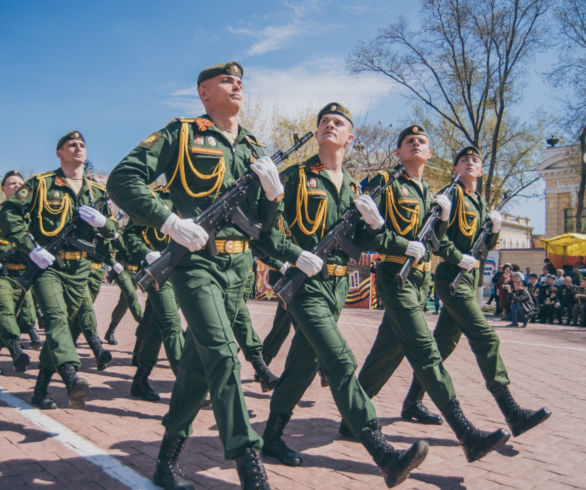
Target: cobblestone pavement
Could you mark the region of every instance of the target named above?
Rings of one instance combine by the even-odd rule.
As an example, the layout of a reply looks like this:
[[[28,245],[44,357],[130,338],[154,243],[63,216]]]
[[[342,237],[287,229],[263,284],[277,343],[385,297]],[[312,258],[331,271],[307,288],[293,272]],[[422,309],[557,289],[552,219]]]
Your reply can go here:
[[[151,403],[132,398],[129,393],[134,369],[130,366],[135,324],[128,313],[116,332],[119,345],[110,347],[115,359],[105,371],[98,372],[87,344],[80,342],[79,350],[84,374],[92,386],[85,411],[61,409],[42,412],[27,407],[35,381],[39,352],[26,348],[32,359],[31,370],[15,376],[6,348],[0,352],[0,365],[5,373],[0,379],[0,489],[61,488],[89,489],[148,488],[163,431],[161,423],[174,381],[168,362],[162,358],[152,374],[152,385],[161,395],[161,402]],[[554,415],[541,426],[517,438],[511,439],[503,449],[469,465],[448,426],[424,426],[400,420],[399,413],[412,374],[405,361],[374,401],[386,437],[395,447],[402,448],[422,437],[431,444],[428,457],[399,488],[467,488],[471,489],[514,488],[556,489],[586,488],[586,329],[555,325],[530,324],[526,329],[505,328],[505,323],[489,317],[499,333],[503,357],[512,380],[511,391],[521,405],[530,408],[549,407]],[[329,391],[316,379],[303,397],[284,433],[288,444],[305,455],[303,468],[285,467],[268,458],[265,463],[273,489],[355,489],[386,488],[376,466],[361,445],[338,437],[337,429],[340,418]],[[239,489],[237,474],[232,463],[224,460],[211,409],[203,409],[194,423],[194,435],[188,440],[180,461],[187,475],[199,488]],[[479,427],[490,431],[506,425],[482,380],[467,342],[463,340],[447,363],[465,414]],[[383,312],[345,309],[338,325],[361,365],[373,341]],[[242,382],[253,426],[261,434],[268,415],[270,394],[264,393],[253,379],[252,368],[242,359]],[[96,303],[100,334],[104,334],[119,293],[116,287],[105,284]],[[263,338],[269,331],[277,303],[249,301],[254,326]],[[67,407],[64,383],[54,380],[50,390],[59,407]],[[130,468],[138,478],[124,485],[116,475]],[[279,357],[270,366],[280,374],[290,337]],[[428,321],[432,328],[438,316],[429,314]]]

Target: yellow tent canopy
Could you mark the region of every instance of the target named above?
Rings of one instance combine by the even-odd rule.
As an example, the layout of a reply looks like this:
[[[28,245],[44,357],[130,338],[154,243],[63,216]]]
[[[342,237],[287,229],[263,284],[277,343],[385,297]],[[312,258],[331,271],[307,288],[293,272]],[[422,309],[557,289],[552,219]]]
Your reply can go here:
[[[570,265],[578,262],[581,257],[586,257],[586,234],[571,233],[567,233],[548,239],[543,239],[542,241],[545,245],[546,255],[550,256],[550,260],[558,267],[565,265]],[[558,257],[552,257],[551,255],[556,256]],[[562,263],[555,263],[559,261]]]

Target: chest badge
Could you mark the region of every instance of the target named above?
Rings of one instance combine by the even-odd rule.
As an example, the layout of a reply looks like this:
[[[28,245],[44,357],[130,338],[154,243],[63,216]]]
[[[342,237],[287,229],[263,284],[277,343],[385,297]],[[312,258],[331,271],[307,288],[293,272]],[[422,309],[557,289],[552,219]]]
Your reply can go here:
[[[405,195],[405,197],[409,195],[409,193],[408,189],[404,186],[401,187],[401,192],[404,197]]]
[[[216,146],[217,143],[216,142],[215,138],[212,136],[208,136],[207,139],[207,143],[211,146]]]
[[[316,188],[317,187],[317,183],[315,179],[314,178],[310,178],[312,179],[309,179],[308,184],[307,182],[308,187],[312,188]]]
[[[60,196],[59,192],[55,191],[53,195],[53,197],[55,200],[59,198]]]
[[[199,135],[194,138],[194,143],[197,145],[202,145],[204,144],[204,140],[202,136]]]

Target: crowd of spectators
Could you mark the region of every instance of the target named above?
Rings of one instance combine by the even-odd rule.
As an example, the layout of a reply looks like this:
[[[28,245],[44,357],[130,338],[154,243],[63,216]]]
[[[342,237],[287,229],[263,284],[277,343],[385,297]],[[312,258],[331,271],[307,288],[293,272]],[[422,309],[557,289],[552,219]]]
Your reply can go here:
[[[512,322],[507,326],[526,326],[528,322],[539,322],[552,324],[556,322],[562,325],[575,325],[586,326],[586,296],[581,285],[582,276],[579,265],[573,266],[571,270],[557,269],[546,257],[541,275],[532,272],[529,266],[522,272],[517,264],[504,264],[499,267],[492,279],[492,289],[488,304],[494,300],[496,305],[495,315]]]

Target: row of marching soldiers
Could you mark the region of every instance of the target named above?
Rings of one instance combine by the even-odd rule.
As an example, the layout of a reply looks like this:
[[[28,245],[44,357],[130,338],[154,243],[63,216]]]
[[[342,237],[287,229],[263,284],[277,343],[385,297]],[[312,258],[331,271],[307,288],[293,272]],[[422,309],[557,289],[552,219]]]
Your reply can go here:
[[[497,211],[489,212],[476,184],[483,171],[480,152],[474,147],[463,148],[454,159],[454,172],[461,180],[448,191],[433,195],[421,176],[431,152],[426,132],[420,125],[411,125],[399,133],[396,153],[402,167],[391,174],[386,171],[370,180],[364,193],[342,165],[345,151],[353,139],[352,113],[340,103],[329,103],[317,114],[317,155],[280,173],[271,157],[264,156],[264,145],[237,122],[243,98],[243,67],[236,61],[205,68],[197,78],[197,91],[207,113],[197,118],[174,120],[142,141],[111,171],[106,188],[109,196],[132,220],[125,231],[126,247],[148,264],[154,264],[170,240],[187,250],[165,283],[150,287],[144,318],[159,325],[147,333],[137,353],[138,368],[132,391],[147,399],[157,399],[147,380],[162,341],[176,377],[153,479],[156,484],[169,489],[194,488],[179,465],[179,458],[196,416],[209,394],[226,459],[234,460],[243,488],[270,488],[261,454],[290,466],[303,466],[303,456],[287,445],[282,435],[295,407],[320,369],[341,415],[340,435],[360,442],[381,470],[387,487],[397,485],[425,460],[429,446],[422,439],[405,449],[394,448],[383,435],[372,400],[406,356],[414,371],[413,380],[401,416],[431,425],[447,420],[470,463],[501,447],[512,436],[508,430],[481,431],[465,415],[443,360],[453,352],[462,334],[468,338],[485,381],[515,438],[550,417],[550,410],[520,408],[509,390],[509,377],[499,351],[499,339],[481,311],[475,296],[479,273],[477,257],[471,255],[472,244],[487,225],[486,247],[496,244],[501,218]],[[45,323],[46,340],[41,353],[33,403],[42,408],[55,407],[47,389],[52,374],[58,372],[65,382],[71,407],[83,408],[90,386],[78,373],[80,364],[74,347],[74,325],[85,315],[80,327],[84,334],[96,323],[86,286],[92,267],[86,253],[70,244],[52,252],[46,249],[69,221],[77,219],[78,237],[92,242],[97,235],[110,245],[120,239],[108,207],[94,208],[106,190],[84,177],[85,141],[78,130],[63,137],[56,149],[62,167],[29,180],[1,207],[0,222],[4,239],[13,243],[42,271],[33,285]],[[336,324],[348,291],[349,247],[334,248],[325,255],[318,255],[319,245],[348,210],[358,210],[361,219],[347,238],[355,249],[378,251],[382,259],[376,271],[376,287],[385,309],[376,339],[357,377],[357,362]],[[253,245],[258,255],[273,266],[273,278],[284,276],[285,282],[301,273],[306,278],[275,318],[270,352],[253,336],[246,301],[250,292]],[[212,229],[195,220],[246,175],[253,175],[261,185],[251,188],[239,208],[259,230],[254,239],[237,220],[226,219]],[[269,415],[262,437],[251,428],[241,385],[237,343],[254,366],[264,391],[273,390]],[[433,334],[422,312],[429,287],[432,246],[418,236],[432,213],[436,217],[433,231],[438,240],[434,252],[440,254],[435,286],[444,306]],[[280,379],[266,368],[286,335],[290,321],[295,331]],[[431,412],[421,401],[426,391],[443,416]],[[161,174],[166,177],[167,186],[155,192],[149,187]],[[400,285],[395,278],[406,262],[413,266]],[[126,274],[117,256],[110,265],[114,274]],[[177,315],[177,305],[188,323],[184,336]],[[464,275],[454,295],[448,288],[458,274]]]

